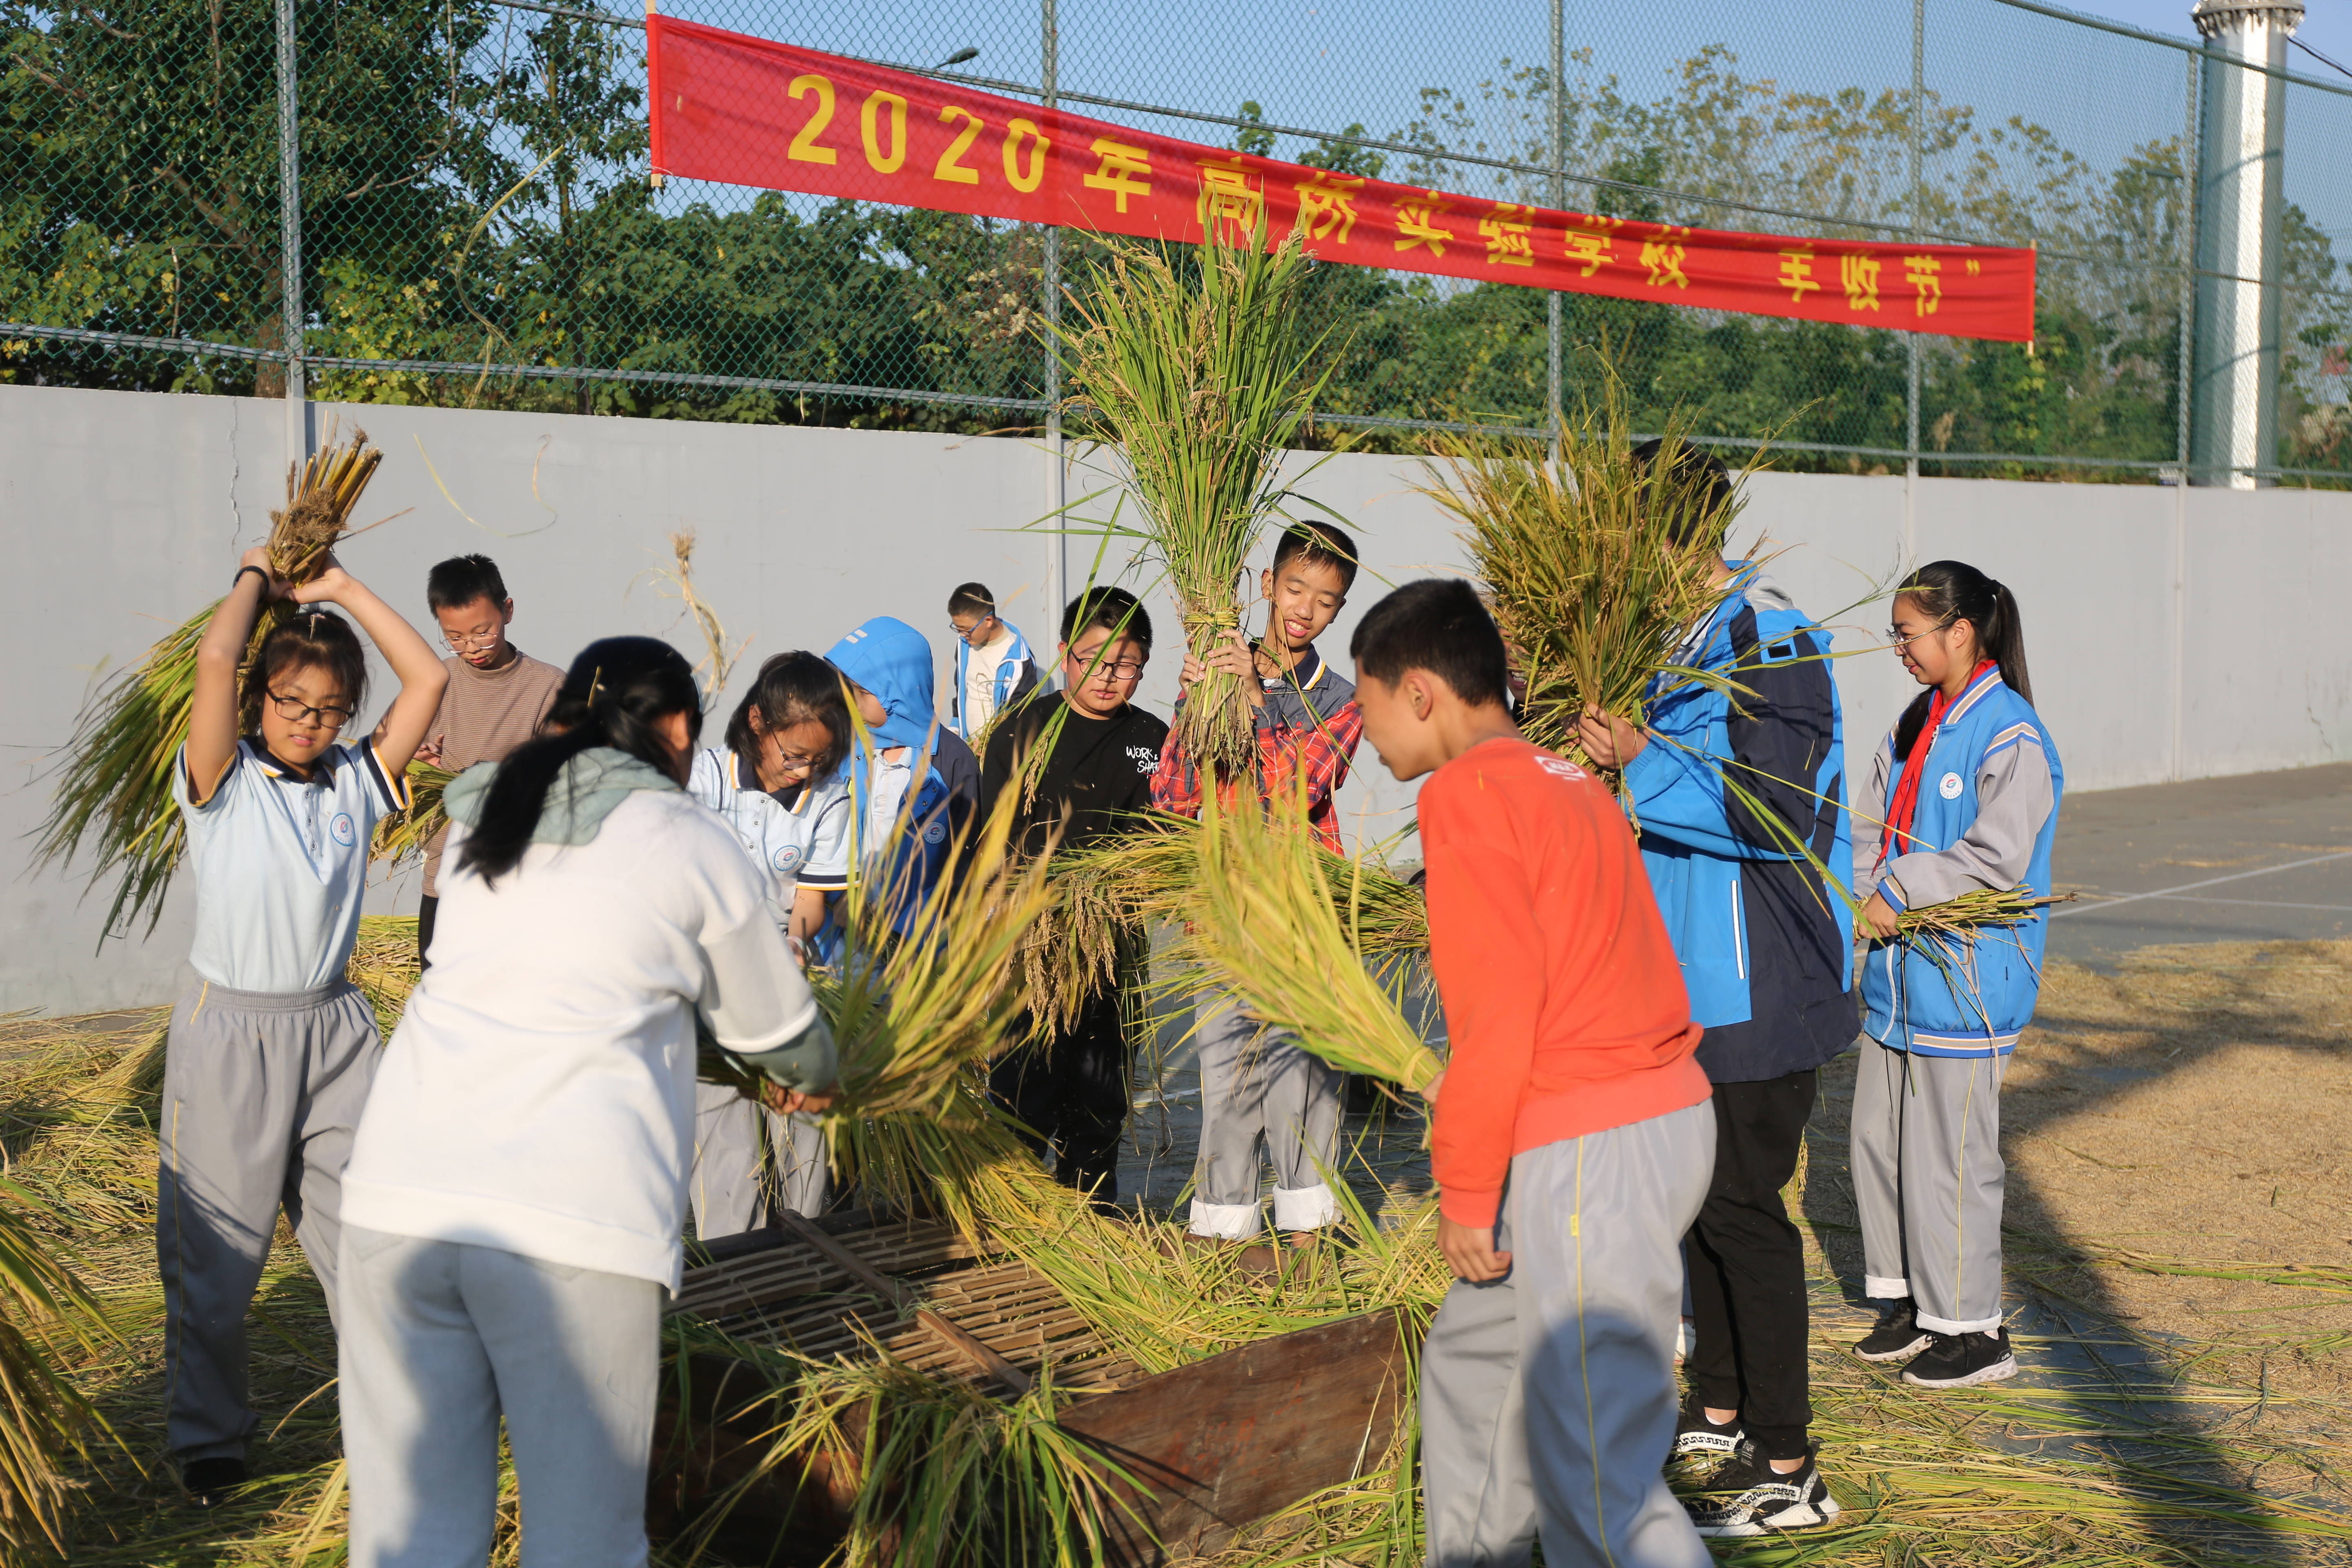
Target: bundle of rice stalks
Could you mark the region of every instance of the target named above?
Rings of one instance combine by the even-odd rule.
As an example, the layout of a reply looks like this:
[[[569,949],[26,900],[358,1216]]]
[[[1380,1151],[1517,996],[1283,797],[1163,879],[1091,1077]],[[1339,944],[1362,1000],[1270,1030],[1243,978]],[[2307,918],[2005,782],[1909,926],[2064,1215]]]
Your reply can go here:
[[[371,852],[371,859],[394,864],[421,858],[432,839],[448,826],[442,800],[443,791],[456,774],[434,764],[412,760],[405,768],[406,783],[413,797],[409,809],[389,815],[380,821]]]
[[[2028,922],[2042,909],[2074,900],[2077,895],[2070,893],[2041,898],[2022,885],[2008,889],[1975,889],[1938,904],[1909,908],[1897,916],[1897,937],[1961,934],[1986,928],[2011,927]]]
[[[375,1015],[381,1037],[388,1042],[423,972],[417,947],[417,921],[415,917],[363,916],[345,976],[362,991]]]
[[[52,1363],[52,1350],[60,1340],[90,1351],[117,1337],[98,1300],[68,1269],[47,1252],[18,1210],[39,1206],[13,1183],[0,1182],[0,1193],[14,1202],[0,1205],[0,1547],[11,1560],[20,1560],[45,1546],[62,1553],[67,1548],[60,1529],[68,1486],[63,1468],[71,1458],[89,1458],[83,1435],[97,1417],[89,1404]]]
[[[1183,908],[1192,930],[1189,949],[1222,986],[1234,993],[1265,1023],[1295,1033],[1303,1047],[1342,1069],[1386,1079],[1412,1092],[1423,1089],[1442,1071],[1442,1063],[1403,1016],[1394,995],[1369,972],[1361,917],[1361,877],[1354,861],[1338,861],[1319,847],[1307,826],[1303,801],[1294,796],[1269,801],[1265,812],[1224,810],[1207,801],[1202,816],[1196,879]]]
[[[1291,493],[1274,484],[1282,449],[1294,438],[1323,382],[1309,367],[1323,341],[1301,331],[1297,305],[1310,266],[1295,233],[1277,247],[1208,243],[1197,248],[1197,279],[1187,278],[1160,248],[1113,243],[1090,290],[1070,295],[1083,328],[1067,339],[1061,365],[1092,435],[1119,447],[1145,520],[1139,529],[1106,524],[1106,531],[1136,539],[1160,560],[1181,609],[1188,648],[1200,657],[1240,627],[1239,579],[1261,531]],[[1198,764],[1224,771],[1255,765],[1255,745],[1250,706],[1235,677],[1216,672],[1192,689],[1179,718],[1183,742]]]
[[[152,928],[185,845],[184,826],[171,799],[172,771],[189,729],[198,646],[217,600],[154,645],[140,664],[105,685],[86,703],[68,745],[52,805],[38,834],[36,855],[41,864],[71,859],[88,840],[93,856],[92,880],[114,871],[120,878],[104,930],[110,935],[145,914]],[[287,507],[273,513],[268,547],[275,574],[298,586],[319,576],[337,542],[350,531],[350,517],[383,455],[356,429],[347,444],[331,445],[289,472]],[[297,606],[283,599],[265,605],[247,646],[248,661],[270,631],[292,616]]]
[[[1052,862],[1054,911],[1033,926],[1022,950],[1024,1000],[1041,1033],[1073,1026],[1087,999],[1122,979],[1147,942],[1152,925],[1182,919],[1186,898],[1197,881],[1202,826],[1195,819],[1153,813],[1131,833],[1058,853]],[[1340,913],[1359,933],[1366,955],[1386,959],[1426,952],[1427,917],[1421,889],[1371,860],[1355,860],[1330,852],[1315,844]],[[1181,942],[1162,962],[1181,961]]]
[[[1646,474],[1634,464],[1622,397],[1612,378],[1604,405],[1563,420],[1556,466],[1541,441],[1482,432],[1439,435],[1423,490],[1456,521],[1527,689],[1518,723],[1530,741],[1562,754],[1581,757],[1576,723],[1588,703],[1635,724],[1643,722],[1654,679],[1665,672],[1677,683],[1706,678],[1674,664],[1676,646],[1727,591],[1708,582],[1737,506],[1710,511],[1701,489],[1675,477],[1664,462]]]

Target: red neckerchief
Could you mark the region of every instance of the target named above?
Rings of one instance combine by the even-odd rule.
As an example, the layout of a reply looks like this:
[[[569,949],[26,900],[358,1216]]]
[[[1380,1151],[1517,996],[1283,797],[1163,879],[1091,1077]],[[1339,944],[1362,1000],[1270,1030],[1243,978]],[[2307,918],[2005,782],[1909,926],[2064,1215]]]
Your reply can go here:
[[[1939,687],[1933,695],[1928,715],[1904,763],[1904,772],[1889,805],[1888,818],[1882,839],[1882,863],[1895,857],[1897,842],[1917,843],[1911,830],[1915,823],[1923,764],[1949,702],[1945,693]],[[1997,668],[1995,661],[1985,658],[1975,668],[1962,689],[1964,692],[1987,672]]]

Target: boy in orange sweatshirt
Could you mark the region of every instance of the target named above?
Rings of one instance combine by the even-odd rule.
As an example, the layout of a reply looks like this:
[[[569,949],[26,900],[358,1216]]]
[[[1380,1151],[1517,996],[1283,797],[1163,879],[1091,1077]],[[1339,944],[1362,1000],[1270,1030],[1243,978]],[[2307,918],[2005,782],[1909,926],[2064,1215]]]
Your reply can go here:
[[[1684,1275],[1678,1247],[1707,1193],[1716,1140],[1708,1080],[1693,1058],[1700,1035],[1631,828],[1605,784],[1521,738],[1506,704],[1507,658],[1499,633],[1468,583],[1426,578],[1402,587],[1370,611],[1352,638],[1365,735],[1400,781],[1432,774],[1418,797],[1433,959],[1452,1045],[1447,1070],[1433,1086],[1433,1168],[1441,1192],[1440,1245],[1457,1279],[1432,1325],[1422,1362],[1423,1479],[1431,1568],[1527,1563],[1539,1537],[1548,1564],[1705,1568],[1709,1553],[1660,1474],[1677,1416],[1671,1363]]]

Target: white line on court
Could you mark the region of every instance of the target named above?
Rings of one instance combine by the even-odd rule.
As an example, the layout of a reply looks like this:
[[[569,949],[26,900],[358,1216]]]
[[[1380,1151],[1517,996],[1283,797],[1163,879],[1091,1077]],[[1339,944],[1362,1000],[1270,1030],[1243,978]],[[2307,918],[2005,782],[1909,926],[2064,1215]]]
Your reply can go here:
[[[2213,886],[2352,858],[2352,850],[2337,852],[2250,871],[2231,874],[2164,889],[2133,894],[2053,910],[2050,915],[2053,920],[2152,899],[2168,898]]]

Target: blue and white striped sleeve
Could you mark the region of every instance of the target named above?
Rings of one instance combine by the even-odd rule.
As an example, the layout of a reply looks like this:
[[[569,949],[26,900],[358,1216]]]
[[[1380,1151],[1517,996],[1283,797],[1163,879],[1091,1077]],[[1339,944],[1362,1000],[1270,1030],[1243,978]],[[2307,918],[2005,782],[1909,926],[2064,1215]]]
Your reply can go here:
[[[1979,763],[1977,780],[1978,815],[1959,840],[1945,850],[1915,852],[1895,857],[1885,865],[1885,879],[1896,884],[1897,908],[1933,905],[1979,888],[2003,890],[2019,886],[2031,864],[2036,841],[2055,805],[2055,793],[2046,752],[2033,726],[2020,722],[1996,736]]]

